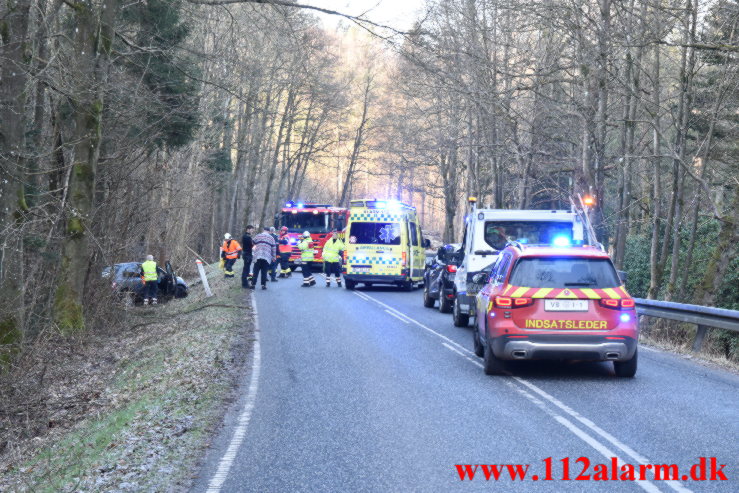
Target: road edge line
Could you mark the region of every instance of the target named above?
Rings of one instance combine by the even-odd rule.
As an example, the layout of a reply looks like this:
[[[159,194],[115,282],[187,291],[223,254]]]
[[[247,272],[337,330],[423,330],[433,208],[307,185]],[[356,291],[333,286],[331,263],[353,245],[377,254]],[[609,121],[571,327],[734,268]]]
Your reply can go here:
[[[255,404],[258,389],[261,364],[260,331],[256,301],[253,290],[250,297],[254,316],[254,338],[252,355],[251,377],[243,409],[239,416],[238,421],[227,449],[219,462],[218,468],[208,484],[207,493],[219,493],[230,471],[238,451],[244,440]]]

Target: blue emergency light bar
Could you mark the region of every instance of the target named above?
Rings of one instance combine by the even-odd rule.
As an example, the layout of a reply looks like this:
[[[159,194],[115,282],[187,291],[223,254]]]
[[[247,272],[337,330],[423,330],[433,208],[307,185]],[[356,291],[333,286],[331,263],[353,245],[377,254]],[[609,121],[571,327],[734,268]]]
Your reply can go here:
[[[356,207],[364,207],[372,209],[382,209],[394,211],[398,211],[402,209],[413,209],[415,208],[394,199],[388,200],[378,200],[366,200],[352,201],[351,206]]]
[[[554,237],[552,242],[554,246],[559,247],[566,247],[571,246],[571,241],[569,237],[563,235],[559,235],[559,236]]]

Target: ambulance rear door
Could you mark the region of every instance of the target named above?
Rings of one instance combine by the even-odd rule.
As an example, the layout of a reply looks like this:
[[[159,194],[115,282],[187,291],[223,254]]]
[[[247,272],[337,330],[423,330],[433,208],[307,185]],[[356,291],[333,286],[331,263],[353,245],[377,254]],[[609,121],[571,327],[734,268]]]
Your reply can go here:
[[[401,275],[401,263],[405,237],[402,215],[391,215],[370,209],[358,214],[352,213],[347,234],[348,239],[347,248],[347,275],[382,275],[397,276]]]

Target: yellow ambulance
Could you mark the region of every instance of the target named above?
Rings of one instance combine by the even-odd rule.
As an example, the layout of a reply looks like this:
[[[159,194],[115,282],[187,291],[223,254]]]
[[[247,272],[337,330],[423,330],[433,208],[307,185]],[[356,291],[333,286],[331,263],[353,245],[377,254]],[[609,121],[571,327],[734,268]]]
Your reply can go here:
[[[403,203],[392,200],[361,199],[351,201],[349,217],[345,235],[346,252],[343,273],[346,288],[350,290],[355,288],[358,283],[363,283],[367,286],[378,284],[396,285],[410,291],[423,281],[425,261],[425,248],[430,247],[429,240],[423,238],[415,208]]]

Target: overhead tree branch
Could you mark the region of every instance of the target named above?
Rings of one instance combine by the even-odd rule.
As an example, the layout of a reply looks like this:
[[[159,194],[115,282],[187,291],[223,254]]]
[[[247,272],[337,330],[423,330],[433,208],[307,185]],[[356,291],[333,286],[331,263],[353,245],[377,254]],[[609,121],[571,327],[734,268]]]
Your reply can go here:
[[[357,16],[352,15],[325,8],[284,0],[186,0],[190,3],[200,5],[210,5],[214,6],[243,3],[262,4],[311,10],[330,15],[338,16],[349,20],[363,26],[368,25],[379,28],[388,30],[399,35],[406,35],[410,33],[402,31],[386,25],[375,22],[364,17],[364,14]]]

